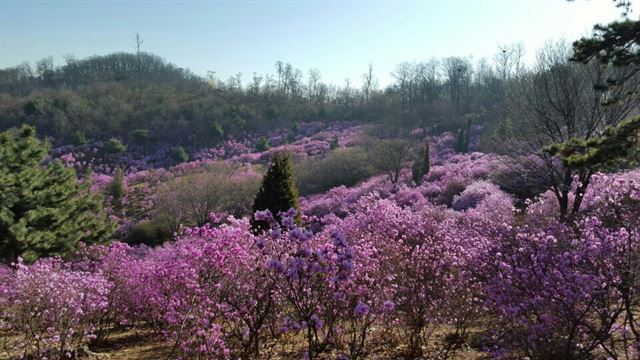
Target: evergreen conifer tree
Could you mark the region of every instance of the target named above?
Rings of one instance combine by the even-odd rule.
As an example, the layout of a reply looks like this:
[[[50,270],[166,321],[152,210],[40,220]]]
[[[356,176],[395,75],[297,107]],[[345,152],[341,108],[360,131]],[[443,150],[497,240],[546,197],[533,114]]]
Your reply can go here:
[[[90,193],[91,182],[78,183],[74,169],[66,168],[60,161],[54,161],[45,166],[42,165],[48,153],[49,144],[36,138],[35,129],[24,124],[20,129],[10,129],[0,134],[0,203],[0,259],[10,262],[21,256],[28,262],[36,260],[39,256],[66,256],[73,253],[81,241],[88,243],[100,242],[108,239],[113,230],[104,214],[102,198],[97,194]]]
[[[124,174],[122,168],[118,167],[114,176],[112,180],[109,184],[106,189],[106,193],[110,198],[111,205],[114,211],[120,213],[123,209],[123,202],[125,194]]]
[[[256,197],[254,202],[253,209],[254,213],[258,211],[269,210],[276,218],[279,212],[286,212],[293,207],[297,212],[296,220],[299,221],[300,215],[298,201],[298,191],[293,173],[292,164],[289,154],[285,153],[276,153],[272,158],[269,168],[263,179],[262,184]],[[268,229],[269,225],[265,222],[252,219],[251,223],[254,231],[260,231]]]
[[[470,117],[467,121],[466,127],[464,135],[463,153],[469,153],[471,134],[471,127],[472,121]]]
[[[414,162],[412,169],[412,176],[414,181],[416,185],[420,185],[424,176],[428,174],[430,170],[430,162],[429,143],[426,143],[423,149],[422,153]]]
[[[624,166],[624,162],[629,160],[631,154],[640,142],[640,117],[634,117],[618,123],[618,125],[605,128],[602,135],[586,140],[582,140],[573,138],[565,142],[552,145],[545,148],[544,151],[550,154],[559,156],[562,160],[565,166],[574,169],[579,169],[591,171],[614,171]]]
[[[459,153],[465,153],[469,152],[470,143],[471,135],[471,127],[472,121],[470,117],[467,121],[466,125],[461,127],[458,131],[456,138],[454,146],[454,150]]]
[[[189,159],[189,155],[182,146],[178,146],[174,148],[173,148],[171,152],[171,157],[178,163],[187,162]]]
[[[454,145],[454,149],[457,153],[461,153],[464,152],[464,144],[465,140],[464,129],[462,126],[458,131],[456,137],[455,143]]]

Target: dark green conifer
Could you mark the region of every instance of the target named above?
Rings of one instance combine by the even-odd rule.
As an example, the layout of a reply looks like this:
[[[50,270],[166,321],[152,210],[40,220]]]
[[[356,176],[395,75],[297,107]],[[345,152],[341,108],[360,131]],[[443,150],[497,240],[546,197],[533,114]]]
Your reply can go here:
[[[254,214],[257,211],[269,210],[276,218],[279,212],[285,212],[292,208],[298,210],[297,220],[299,221],[300,215],[298,201],[298,191],[293,173],[292,163],[289,154],[285,153],[276,153],[272,158],[269,168],[263,179],[261,187],[255,199],[253,207]],[[267,223],[253,219],[251,222],[254,231],[261,231],[270,227]]]
[[[464,128],[461,127],[458,131],[456,137],[455,143],[454,146],[454,150],[458,153],[459,153],[463,152],[464,148]]]
[[[595,137],[588,140],[584,140],[573,138],[565,142],[552,145],[545,148],[544,151],[550,154],[559,156],[562,160],[565,166],[575,169],[585,169],[593,171],[614,170],[620,167],[624,167],[624,162],[629,159],[631,154],[638,145],[640,134],[640,117],[635,117],[621,122],[616,126],[610,126],[605,129],[601,136]]]
[[[123,209],[123,202],[125,194],[124,173],[120,167],[118,167],[114,176],[112,180],[109,184],[106,189],[106,193],[110,198],[111,205],[114,211],[120,213]]]
[[[267,150],[270,148],[270,144],[268,139],[267,138],[263,136],[264,137],[260,137],[257,142],[256,147],[257,150],[262,152]]]
[[[430,170],[430,154],[429,143],[426,143],[423,150],[421,155],[415,160],[412,169],[412,176],[414,181],[416,185],[420,185],[424,176],[428,174]]]
[[[456,139],[454,146],[454,150],[459,153],[465,153],[469,152],[471,133],[471,127],[472,121],[469,117],[465,126],[463,126],[459,129],[457,134]]]
[[[35,129],[24,124],[20,129],[10,129],[0,134],[0,203],[0,259],[10,262],[21,256],[28,262],[33,261],[42,256],[68,256],[76,250],[80,242],[93,243],[100,242],[108,239],[113,230],[103,211],[103,199],[97,194],[89,193],[91,181],[77,182],[75,170],[66,167],[58,160],[43,166],[49,148],[49,144],[36,138]]]
[[[182,146],[177,146],[172,149],[171,153],[171,157],[178,163],[187,162],[189,159],[189,155],[186,151]]]
[[[461,152],[465,153],[469,153],[471,134],[471,129],[472,121],[470,117],[467,121],[464,137],[463,151]]]

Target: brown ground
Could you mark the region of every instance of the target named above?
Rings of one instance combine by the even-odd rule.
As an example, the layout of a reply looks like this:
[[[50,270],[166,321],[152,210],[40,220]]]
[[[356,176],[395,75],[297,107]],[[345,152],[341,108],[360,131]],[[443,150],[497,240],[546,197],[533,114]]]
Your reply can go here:
[[[131,330],[123,332],[115,333],[110,336],[108,340],[102,342],[100,346],[91,346],[89,355],[81,358],[97,360],[167,360],[171,350],[171,346],[158,337],[153,335],[150,330]],[[263,359],[275,360],[296,359],[302,359],[301,354],[291,353],[287,351],[291,346],[274,345],[276,346],[267,346],[262,353],[264,354]],[[448,359],[452,360],[482,360],[487,359],[487,355],[468,347],[459,351],[453,356]],[[372,359],[381,360],[402,359],[397,354],[401,352],[400,349],[394,349],[390,353],[389,349],[380,348],[376,348],[368,358]],[[328,354],[321,359],[335,359],[335,354]],[[7,360],[6,355],[0,353],[0,360]]]

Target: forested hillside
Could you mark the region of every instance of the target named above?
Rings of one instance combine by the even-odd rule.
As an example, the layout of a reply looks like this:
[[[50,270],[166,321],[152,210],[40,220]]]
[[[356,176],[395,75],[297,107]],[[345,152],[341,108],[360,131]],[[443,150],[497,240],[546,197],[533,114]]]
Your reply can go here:
[[[379,88],[373,66],[354,78],[362,79],[363,86],[356,88],[347,81],[342,87],[323,83],[320,70],[312,68],[306,72],[281,62],[275,63],[275,74],[235,76],[226,80],[197,76],[152,54],[144,53],[118,53],[81,59],[68,58],[63,65],[54,65],[51,58],[42,59],[33,66],[27,63],[0,71],[0,127],[6,128],[26,123],[36,126],[41,134],[54,137],[59,145],[116,137],[126,142],[144,140],[177,144],[212,145],[227,137],[264,131],[271,128],[292,126],[301,120],[384,122],[403,127],[434,127],[441,130],[449,130],[462,125],[470,115],[480,121],[496,119],[500,114],[508,80],[524,69],[521,63],[522,50],[518,45],[499,49],[495,58],[474,63],[469,59],[456,57],[398,64],[393,73],[394,83],[385,88]]]

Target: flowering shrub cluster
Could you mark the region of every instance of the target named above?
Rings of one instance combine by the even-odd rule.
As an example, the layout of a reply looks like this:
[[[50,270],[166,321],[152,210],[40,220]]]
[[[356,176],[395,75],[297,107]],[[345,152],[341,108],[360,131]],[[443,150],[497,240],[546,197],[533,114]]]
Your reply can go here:
[[[192,161],[176,164],[176,160],[172,159],[171,153],[174,148],[168,144],[154,144],[153,151],[142,145],[132,144],[125,153],[108,153],[106,142],[98,141],[81,145],[65,145],[52,148],[50,152],[50,159],[60,159],[66,166],[75,168],[82,175],[89,168],[102,176],[112,176],[118,168],[123,169],[126,175],[136,178],[141,182],[149,174],[149,170],[167,171],[179,176],[186,172],[196,171],[218,161],[229,160],[233,162],[246,163],[266,162],[274,152],[287,150],[301,157],[318,155],[327,152],[334,141],[343,146],[351,146],[362,132],[360,126],[348,123],[338,123],[328,126],[320,122],[302,122],[296,135],[288,129],[277,129],[269,132],[269,142],[273,147],[267,151],[259,152],[254,149],[259,136],[249,135],[240,139],[229,139],[212,148],[190,148]],[[287,141],[294,135],[292,141]]]
[[[142,146],[130,146],[127,153],[119,154],[112,154],[105,151],[106,143],[98,142],[78,146],[70,145],[53,148],[49,157],[61,159],[66,166],[75,168],[83,181],[91,180],[91,191],[104,192],[114,180],[114,175],[119,167],[124,173],[124,195],[119,209],[113,209],[108,192],[106,197],[107,211],[111,220],[117,226],[117,233],[120,238],[126,238],[135,224],[151,219],[157,198],[158,185],[179,178],[206,172],[215,172],[221,163],[239,169],[235,174],[246,178],[258,176],[252,165],[265,165],[275,152],[287,151],[299,160],[328,153],[335,146],[352,146],[357,143],[362,131],[360,126],[349,123],[338,123],[328,126],[318,122],[304,122],[299,124],[298,133],[292,134],[290,129],[274,129],[268,134],[272,145],[277,145],[265,151],[258,152],[254,150],[257,137],[249,135],[240,140],[230,139],[213,148],[207,148],[191,151],[193,160],[177,163],[169,157],[173,147],[166,145],[154,145],[153,153],[147,154],[148,150]],[[84,179],[88,169],[92,169],[90,179]],[[289,141],[294,134],[294,141]]]
[[[70,263],[65,263],[58,259],[45,259],[27,267],[20,262],[16,264],[13,274],[0,275],[4,284],[0,287],[3,297],[0,306],[2,313],[1,326],[10,333],[14,332],[19,335],[15,340],[5,345],[9,353],[15,356],[30,357],[38,359],[72,357],[83,343],[94,338],[96,334],[96,326],[108,308],[108,295],[111,290],[111,284],[99,273],[74,270]]]
[[[20,263],[0,269],[0,327],[15,335],[5,346],[16,356],[49,357],[76,356],[84,345],[105,340],[116,326],[149,327],[166,340],[174,356],[185,358],[255,358],[276,348],[286,357],[316,358],[323,356],[354,359],[371,357],[375,348],[384,348],[397,356],[413,358],[424,356],[446,357],[471,343],[472,332],[483,349],[497,358],[566,359],[594,358],[637,359],[640,342],[640,219],[640,178],[637,171],[613,175],[595,175],[580,218],[570,225],[550,219],[544,209],[550,206],[543,198],[530,204],[531,211],[523,213],[512,210],[508,197],[484,182],[473,183],[454,200],[454,208],[426,202],[419,206],[402,205],[395,195],[384,197],[374,192],[353,199],[348,213],[334,219],[315,232],[296,226],[293,212],[283,213],[279,222],[267,211],[254,216],[271,224],[271,229],[258,235],[251,232],[248,221],[229,218],[222,225],[187,228],[174,242],[155,249],[130,247],[122,243],[84,248],[73,260],[44,259],[30,265]],[[434,344],[432,339],[435,333],[445,334],[444,340]]]
[[[169,357],[204,359],[249,359],[277,355],[286,358],[326,358],[351,359],[374,358],[381,347],[389,358],[446,358],[470,345],[498,359],[638,359],[640,348],[640,170],[614,174],[594,174],[579,215],[571,224],[557,221],[557,201],[550,191],[526,202],[526,209],[515,210],[512,198],[491,181],[491,175],[503,169],[499,156],[478,153],[456,154],[451,151],[452,135],[430,138],[433,166],[421,185],[415,186],[407,169],[395,186],[384,176],[375,176],[352,188],[340,187],[301,200],[303,226],[296,225],[294,211],[278,214],[259,212],[254,217],[271,225],[267,232],[253,233],[247,220],[211,213],[209,224],[183,229],[174,241],[153,249],[120,243],[82,248],[74,259],[42,259],[35,263],[0,267],[0,332],[11,335],[0,340],[0,345],[10,356],[28,358],[73,358],[110,336],[114,330],[130,327],[151,329],[168,343]],[[150,199],[153,187],[166,180],[213,169],[220,156],[228,163],[259,162],[275,149],[285,146],[302,157],[328,152],[337,139],[338,147],[358,143],[359,127],[327,129],[312,136],[301,130],[291,145],[278,145],[263,153],[251,153],[251,144],[231,143],[224,150],[204,152],[193,161],[167,168],[131,172],[125,176],[125,210]],[[93,173],[93,185],[101,189],[112,181],[111,175]],[[231,179],[257,176],[250,165],[230,175]],[[413,136],[424,137],[425,131],[414,131]],[[289,133],[276,133],[272,139]]]
[[[465,210],[483,203],[496,202],[495,206],[503,205],[510,209],[511,199],[495,185],[487,181],[491,174],[503,166],[498,156],[478,153],[469,154],[451,154],[443,159],[438,154],[434,155],[434,164],[422,184],[418,186],[413,186],[410,173],[407,169],[401,174],[400,185],[393,186],[385,176],[375,176],[354,187],[348,188],[343,186],[337,187],[325,193],[314,195],[301,199],[300,203],[303,210],[307,215],[316,217],[322,224],[331,223],[337,217],[343,218],[358,211],[357,202],[361,197],[373,194],[382,198],[388,198],[402,206],[408,206],[416,210],[429,204],[441,204],[452,206],[457,210]]]

